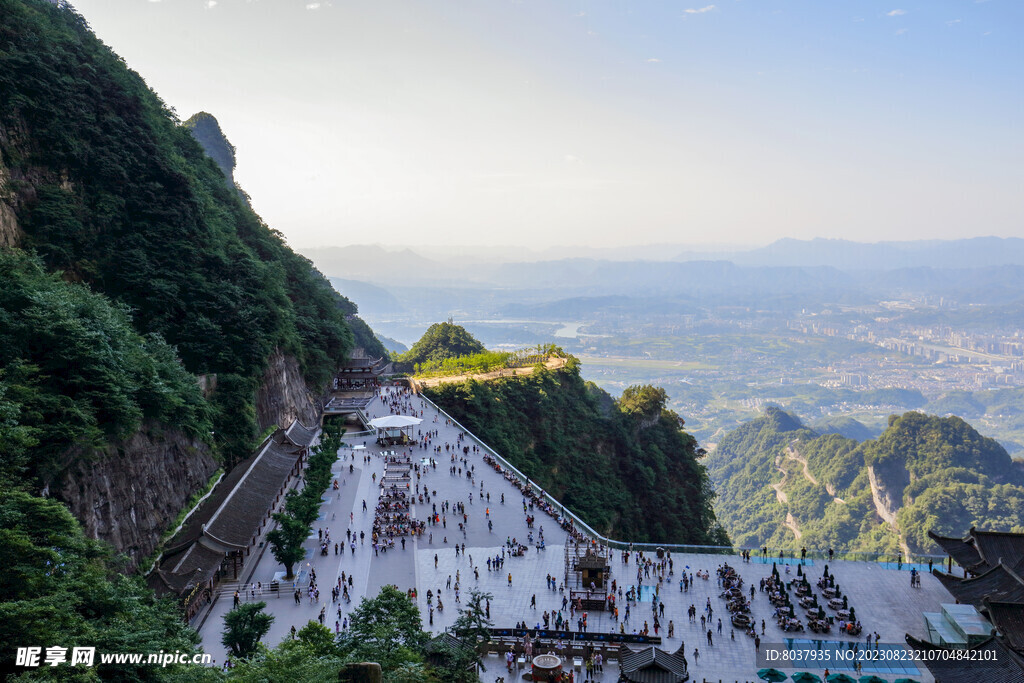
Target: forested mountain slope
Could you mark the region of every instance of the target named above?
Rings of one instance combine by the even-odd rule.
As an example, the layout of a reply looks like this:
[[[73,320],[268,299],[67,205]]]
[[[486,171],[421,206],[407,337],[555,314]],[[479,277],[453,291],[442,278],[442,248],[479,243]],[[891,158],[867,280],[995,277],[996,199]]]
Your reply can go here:
[[[337,294],[324,277],[257,217],[192,135],[135,73],[93,35],[85,21],[69,7],[39,0],[0,0],[0,501],[0,542],[8,575],[0,589],[0,626],[7,641],[29,644],[87,643],[140,652],[192,647],[193,637],[169,605],[158,605],[136,579],[109,578],[130,571],[149,555],[190,496],[220,467],[228,468],[249,453],[262,429],[301,416],[307,423],[318,419],[318,395],[355,343],[352,328],[376,344],[351,302]],[[10,672],[14,648],[0,653],[0,677]],[[108,541],[128,558],[120,560],[86,536]],[[122,670],[121,680],[157,677],[157,673]]]
[[[982,436],[959,417],[940,418],[913,412],[890,417],[888,428],[877,438],[860,442],[835,434],[821,435],[805,427],[795,417],[777,408],[767,408],[765,415],[726,434],[706,462],[717,493],[716,512],[734,541],[739,544],[881,552],[936,552],[927,531],[956,536],[972,526],[986,529],[1024,531],[1024,473],[996,441]]]
[[[225,180],[221,170],[146,84],[88,30],[86,23],[72,11],[41,2],[4,0],[0,5],[0,157],[4,170],[3,199],[13,217],[7,232],[18,235],[18,246],[36,251],[47,267],[72,282],[80,282],[130,308],[133,324],[140,334],[158,335],[175,348],[188,372],[218,376],[212,397],[215,442],[228,463],[245,456],[258,430],[253,397],[274,352],[295,359],[308,386],[314,390],[325,385],[338,361],[354,346],[346,316],[356,314],[355,305],[337,294],[324,278],[258,218]]]
[[[682,421],[665,407],[665,391],[651,387],[632,387],[617,401],[579,376],[577,360],[571,358],[567,367],[555,371],[539,368],[531,375],[442,385],[426,391],[429,397],[601,533],[614,538],[632,541],[701,544],[724,544],[728,542],[712,511],[713,494],[694,439],[681,430]]]

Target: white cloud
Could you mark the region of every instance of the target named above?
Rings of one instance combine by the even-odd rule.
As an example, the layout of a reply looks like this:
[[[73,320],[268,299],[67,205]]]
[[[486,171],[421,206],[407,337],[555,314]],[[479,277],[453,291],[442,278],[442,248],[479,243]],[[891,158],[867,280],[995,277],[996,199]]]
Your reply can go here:
[[[906,11],[902,9],[894,9],[885,15],[891,17],[898,16],[906,15]]]
[[[305,8],[308,10],[316,10],[320,9],[322,3],[318,2],[312,2],[307,4],[306,3]]]
[[[712,11],[715,9],[715,5],[712,4],[701,8],[690,8],[683,10],[685,14],[700,14]]]
[[[909,29],[903,28],[899,28],[895,33],[895,35],[902,35],[908,32]]]
[[[952,26],[956,24],[961,23],[961,19],[954,19],[956,20],[951,20],[946,22],[947,27],[948,26]]]
[[[645,62],[652,63],[659,63],[662,61],[658,58],[648,58]]]
[[[582,160],[574,155],[570,154],[565,154],[563,159],[566,164],[582,164],[583,162]]]
[[[585,11],[581,11],[577,13],[574,16],[578,18],[581,18],[586,16],[586,12]]]
[[[217,5],[218,4],[217,0],[206,0],[206,1],[205,5],[206,9],[211,9]]]

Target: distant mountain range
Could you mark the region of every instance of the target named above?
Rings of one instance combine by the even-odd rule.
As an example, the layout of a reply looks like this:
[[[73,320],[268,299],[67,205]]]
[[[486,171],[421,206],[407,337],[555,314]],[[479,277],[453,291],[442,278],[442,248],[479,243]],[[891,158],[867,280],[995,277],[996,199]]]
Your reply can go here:
[[[427,279],[452,279],[456,273],[471,272],[485,281],[496,265],[506,264],[518,270],[523,264],[723,261],[743,266],[829,267],[844,271],[891,270],[914,268],[963,268],[1008,265],[1024,266],[1024,239],[989,237],[963,239],[902,241],[869,243],[823,238],[804,240],[784,238],[762,247],[722,247],[708,249],[666,244],[608,248],[592,247],[554,248],[536,251],[516,247],[479,249],[469,248],[439,250],[433,246],[387,247],[376,245],[307,248],[300,250],[328,275],[344,273],[357,279],[405,278],[410,272]]]
[[[1003,265],[1024,265],[1024,239],[1016,238],[979,237],[970,239],[864,243],[835,239],[819,239],[808,240],[782,239],[764,247],[743,252],[724,253],[719,255],[739,265],[816,266],[828,266],[843,270],[887,270],[924,267],[945,268],[988,267]],[[708,259],[708,255],[683,252],[676,260],[688,261]]]
[[[726,254],[685,253],[672,260],[622,260],[618,258],[572,258],[511,262],[478,258],[447,261],[428,258],[411,249],[390,250],[379,246],[356,246],[305,250],[305,254],[329,277],[344,273],[346,292],[370,309],[382,304],[388,315],[409,307],[408,297],[397,296],[397,288],[414,286],[417,301],[431,296],[423,287],[443,288],[450,299],[454,290],[518,290],[513,303],[543,302],[578,297],[627,296],[684,296],[694,301],[726,296],[736,305],[764,307],[799,300],[808,305],[820,301],[856,304],[888,297],[945,296],[962,303],[1004,304],[1018,300],[1024,289],[1024,239],[986,237],[963,240],[864,244],[840,240],[781,240],[763,248]],[[383,288],[354,293],[359,281]]]

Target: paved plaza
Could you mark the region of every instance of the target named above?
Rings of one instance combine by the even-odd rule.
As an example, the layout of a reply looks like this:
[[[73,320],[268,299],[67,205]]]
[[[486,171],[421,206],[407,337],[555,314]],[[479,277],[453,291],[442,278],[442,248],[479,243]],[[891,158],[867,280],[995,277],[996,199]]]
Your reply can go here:
[[[376,554],[370,544],[374,510],[384,469],[382,451],[371,437],[349,439],[333,469],[341,487],[327,492],[318,525],[331,532],[331,553],[321,557],[316,533],[311,535],[299,582],[305,585],[310,569],[315,569],[321,590],[319,604],[304,598],[296,605],[289,586],[278,597],[263,595],[276,619],[265,641],[271,647],[326,610],[325,626],[334,629],[365,596],[375,596],[383,585],[392,584],[404,591],[416,587],[425,630],[439,633],[451,626],[471,589],[491,593],[490,614],[496,628],[509,628],[522,620],[532,627],[542,622],[541,614],[561,611],[563,593],[546,587],[549,574],[562,584],[565,573],[564,546],[570,540],[554,519],[539,510],[525,509],[522,493],[484,461],[480,451],[463,457],[462,446],[480,445],[468,438],[454,451],[460,430],[428,403],[416,396],[406,399],[399,412],[423,418],[417,432],[438,431],[426,447],[395,448],[422,465],[412,485],[430,493],[412,506],[411,517],[422,520],[436,509],[444,521],[388,551]],[[738,556],[673,554],[674,573],[657,589],[666,609],[661,621],[662,648],[672,652],[684,644],[692,681],[754,681],[757,668],[753,640],[739,631],[733,636],[715,570],[726,561],[745,579],[744,591],[770,574],[772,563],[743,563]],[[888,569],[876,563],[836,561],[828,565],[863,624],[865,633],[857,638],[823,634],[823,640],[856,643],[863,650],[866,633],[879,633],[882,643],[903,643],[905,633],[925,638],[922,611],[940,611],[940,603],[954,601],[934,577],[923,574],[920,588],[910,588],[910,572]],[[228,594],[215,602],[200,629],[204,648],[220,663],[226,654],[220,640],[224,616],[233,602]],[[766,593],[757,592],[751,605],[755,623],[766,622],[761,648],[793,638],[811,640],[813,633],[784,633],[776,626]],[[266,585],[284,573],[267,548],[255,563],[250,581]],[[636,558],[624,565],[620,552],[612,552],[612,577],[625,592],[636,580]],[[640,632],[646,621],[653,627],[649,594],[644,601],[631,603],[625,633]],[[700,613],[711,599],[713,643],[710,647],[699,622],[689,623],[686,611],[692,603]],[[588,612],[588,632],[620,632],[620,626],[609,612]],[[353,576],[351,603],[331,603],[330,590],[342,573]],[[530,547],[523,558],[506,554],[501,568],[490,572],[486,559],[500,557],[508,538]],[[504,661],[492,655],[486,659],[482,681],[515,680],[504,671]],[[687,593],[679,590],[680,571],[707,570],[710,580],[696,579]],[[332,544],[345,542],[347,529],[356,535],[365,531],[365,541],[335,556]],[[379,395],[365,410],[370,419],[392,413]],[[538,551],[529,540],[526,514],[534,515],[533,542],[543,533],[546,548]],[[923,665],[902,673],[924,682],[933,680]],[[823,561],[805,568],[812,585],[822,575]],[[598,681],[617,681],[615,663],[608,663]],[[428,609],[427,590],[440,598],[444,610]],[[441,507],[465,503],[466,517]],[[865,668],[865,672],[893,680],[896,674]],[[674,622],[674,638],[667,638],[668,621]],[[626,600],[619,601],[620,619],[625,616]],[[784,579],[797,578],[794,564],[788,578],[780,564]],[[652,577],[644,585],[657,585]],[[365,450],[350,447],[365,444]],[[797,647],[819,647],[814,643]]]

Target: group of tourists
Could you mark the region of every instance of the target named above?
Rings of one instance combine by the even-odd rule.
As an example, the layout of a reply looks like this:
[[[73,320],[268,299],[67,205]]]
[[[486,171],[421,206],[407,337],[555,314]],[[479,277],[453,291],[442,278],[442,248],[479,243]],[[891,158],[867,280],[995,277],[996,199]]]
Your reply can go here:
[[[558,523],[560,527],[578,541],[587,541],[585,534],[576,528],[573,519],[564,515],[543,496],[543,492],[539,492],[527,483],[523,481],[512,472],[501,465],[492,455],[485,453],[483,457],[484,462],[488,464],[521,492],[531,509],[539,509],[549,515]]]

